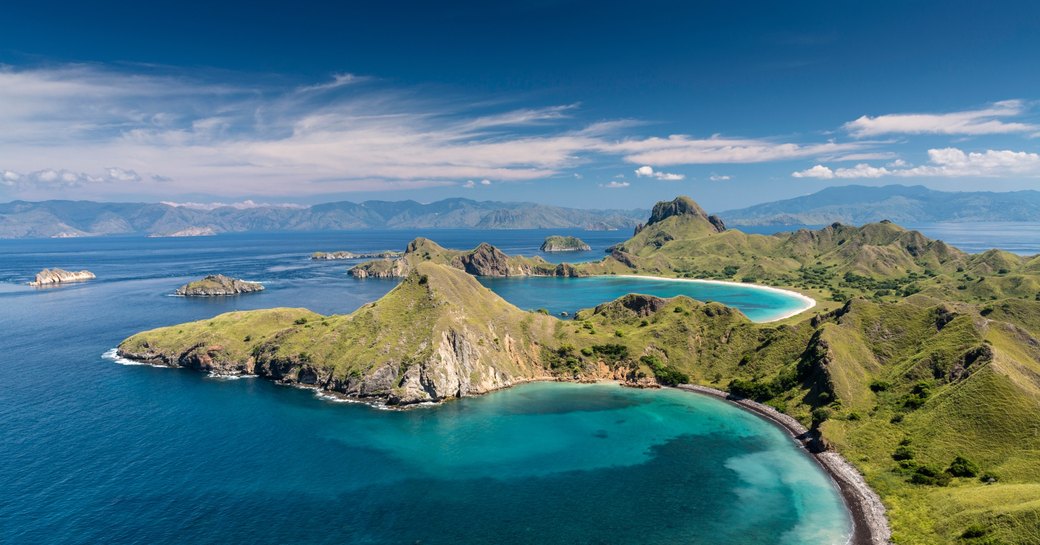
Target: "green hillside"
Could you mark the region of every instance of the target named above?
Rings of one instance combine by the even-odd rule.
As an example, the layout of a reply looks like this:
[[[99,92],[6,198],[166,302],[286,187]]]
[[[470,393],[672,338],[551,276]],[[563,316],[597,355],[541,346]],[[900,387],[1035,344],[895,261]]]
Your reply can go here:
[[[649,222],[602,261],[573,267],[575,274],[620,272],[756,280],[831,298],[817,314],[796,316],[778,324],[754,324],[734,309],[681,297],[666,299],[634,294],[579,312],[571,322],[519,310],[480,285],[469,273],[514,274],[524,262],[484,244],[472,251],[447,250],[426,239],[414,240],[400,264],[406,279],[383,298],[346,316],[321,316],[302,309],[278,309],[230,313],[208,320],[142,332],[119,345],[123,357],[220,373],[251,373],[353,397],[403,404],[477,394],[531,379],[578,380],[613,379],[640,386],[692,383],[711,386],[768,404],[800,420],[822,438],[814,444],[835,449],[858,467],[887,505],[896,544],[1040,544],[1040,310],[1037,260],[999,252],[970,255],[887,222],[854,227],[840,225],[776,236],[749,235],[727,229],[686,198],[656,206]]]

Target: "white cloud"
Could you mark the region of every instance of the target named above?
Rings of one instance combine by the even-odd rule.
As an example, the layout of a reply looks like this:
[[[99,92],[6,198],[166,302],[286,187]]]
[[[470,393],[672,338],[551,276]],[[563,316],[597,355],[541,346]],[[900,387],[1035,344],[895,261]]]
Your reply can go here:
[[[638,164],[677,165],[688,164],[711,164],[754,163],[832,155],[859,150],[876,145],[872,142],[859,142],[843,143],[831,142],[811,144],[784,143],[761,139],[749,139],[729,138],[716,135],[705,139],[698,139],[683,135],[673,135],[666,138],[653,137],[641,139],[631,139],[602,145],[601,149],[607,152],[621,154],[627,162]]]
[[[475,182],[472,180],[468,180],[461,186],[464,188],[471,189],[475,187]]]
[[[482,179],[480,182],[481,185],[487,186],[491,185],[491,181],[488,179]]]
[[[727,181],[731,180],[731,176],[727,175],[720,175],[712,174],[709,178],[710,181]]]
[[[656,171],[650,166],[644,165],[634,171],[637,177],[652,177],[660,180],[669,181],[679,181],[684,179],[686,175]]]
[[[612,181],[605,184],[599,184],[599,187],[612,189],[629,187],[631,183],[620,181]]]
[[[984,135],[1029,132],[1037,130],[1037,125],[1025,123],[1003,121],[999,118],[1005,118],[1019,116],[1025,112],[1024,102],[1017,100],[1009,100],[995,103],[987,108],[941,114],[925,114],[921,113],[903,114],[891,114],[872,117],[865,115],[853,121],[844,124],[844,128],[855,137],[869,137],[887,134],[934,134],[957,135]]]
[[[141,181],[141,177],[133,170],[111,167],[97,174],[59,169],[45,169],[28,172],[18,172],[11,170],[3,170],[1,179],[2,185],[19,189],[35,189],[54,190],[83,187],[90,185],[123,183],[130,182],[135,183]]]
[[[77,186],[77,198],[135,195],[168,198],[181,194],[206,194],[220,200],[245,194],[300,197],[329,193],[459,186],[458,180],[474,180],[474,185],[549,178],[593,161],[621,160],[648,169],[650,178],[682,181],[683,174],[656,171],[648,165],[751,163],[869,152],[879,144],[870,141],[805,143],[718,136],[696,138],[685,135],[632,137],[623,133],[641,124],[634,120],[610,120],[582,126],[571,118],[576,104],[488,112],[493,106],[470,107],[468,101],[435,101],[416,90],[379,88],[377,84],[355,86],[363,78],[345,73],[313,86],[277,88],[261,85],[222,85],[200,76],[127,74],[90,64],[41,69],[0,69],[0,165],[15,173],[37,173],[28,181],[2,178],[4,192],[24,198],[66,196],[61,187]]]
[[[301,209],[306,207],[302,205],[287,203],[258,203],[252,200],[243,200],[245,201],[227,203],[223,202],[212,202],[208,203],[188,202],[161,201],[161,203],[169,206],[192,209],[205,210],[212,210],[227,207],[241,210],[245,209],[262,208],[284,208]]]
[[[1029,152],[1005,150],[987,150],[983,152],[966,152],[956,148],[928,149],[929,163],[924,165],[910,167],[905,161],[892,162],[888,167],[876,167],[865,164],[859,164],[852,168],[841,168],[835,169],[819,164],[805,170],[792,173],[792,177],[829,179],[836,178],[877,178],[886,176],[905,177],[1040,177],[1040,154]]]

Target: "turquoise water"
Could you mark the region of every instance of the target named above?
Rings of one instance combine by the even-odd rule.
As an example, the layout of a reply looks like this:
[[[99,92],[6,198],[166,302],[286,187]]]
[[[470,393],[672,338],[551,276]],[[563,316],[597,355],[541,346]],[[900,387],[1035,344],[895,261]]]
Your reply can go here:
[[[718,544],[843,543],[850,524],[840,499],[825,475],[779,428],[717,400],[676,391],[638,391],[610,385],[532,384],[437,407],[397,412],[323,400],[308,391],[282,387],[257,379],[221,380],[188,371],[117,364],[100,356],[132,332],[243,309],[301,305],[323,313],[348,312],[392,289],[393,281],[355,281],[346,274],[347,262],[312,262],[305,257],[317,249],[371,250],[402,246],[414,233],[324,233],[175,239],[109,239],[0,242],[0,460],[0,543],[257,543],[424,544],[459,543]],[[234,298],[192,299],[168,296],[180,283],[211,271],[264,281],[269,289],[259,294]],[[447,246],[472,247],[482,238],[508,249],[538,245],[545,232],[455,232],[430,235]],[[98,281],[38,291],[21,284],[44,265],[91,269]]]
[[[523,278],[479,278],[482,283],[518,307],[531,310],[543,308],[555,315],[565,312],[572,314],[577,310],[593,307],[603,302],[610,301],[629,293],[636,293],[665,297],[683,295],[702,301],[715,301],[739,309],[753,321],[768,321],[780,318],[793,311],[804,309],[806,304],[802,299],[783,292],[758,289],[754,286],[614,276],[601,276],[581,278],[557,278],[545,277]]]

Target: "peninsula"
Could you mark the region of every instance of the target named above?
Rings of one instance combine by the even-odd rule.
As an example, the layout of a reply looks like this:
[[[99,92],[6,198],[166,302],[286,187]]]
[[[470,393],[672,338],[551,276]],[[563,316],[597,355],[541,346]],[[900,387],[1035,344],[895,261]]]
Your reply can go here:
[[[590,251],[591,247],[579,238],[572,236],[567,236],[553,235],[546,238],[540,248],[541,252],[565,252]]]
[[[219,296],[226,296],[258,292],[264,290],[264,286],[258,282],[243,281],[218,274],[219,275],[209,275],[200,280],[191,282],[177,289],[175,295],[194,297]]]
[[[46,268],[35,275],[34,280],[28,284],[38,287],[47,286],[53,286],[73,282],[81,282],[97,278],[92,272],[85,270],[76,272],[63,270],[59,268],[49,269]]]
[[[597,263],[554,266],[536,258],[511,257],[485,243],[470,251],[447,250],[426,239],[415,239],[401,257],[358,265],[356,277],[376,272],[404,278],[388,295],[345,316],[323,316],[304,309],[276,309],[229,313],[207,320],[139,333],[120,343],[119,354],[127,359],[222,374],[251,374],[369,402],[399,406],[475,395],[529,380],[615,380],[634,385],[681,385],[718,390],[785,425],[821,457],[843,456],[852,466],[824,464],[841,485],[858,524],[854,543],[885,543],[885,510],[895,542],[938,544],[983,537],[991,543],[1033,543],[1040,506],[1040,470],[1035,459],[1040,392],[1040,257],[1023,257],[996,251],[972,255],[886,221],[857,227],[838,225],[771,236],[751,235],[727,228],[686,197],[655,205],[649,221]],[[580,312],[570,321],[519,310],[479,284],[472,276],[552,275],[560,269],[571,275],[631,274],[758,283],[798,291],[817,299],[816,310],[773,323],[754,323],[733,308],[688,299],[629,295]],[[853,482],[861,477],[883,501]]]
[[[311,260],[342,260],[365,259],[374,259],[379,258],[386,259],[400,257],[403,252],[387,250],[386,251],[357,253],[346,251],[324,252],[316,252],[311,255]]]

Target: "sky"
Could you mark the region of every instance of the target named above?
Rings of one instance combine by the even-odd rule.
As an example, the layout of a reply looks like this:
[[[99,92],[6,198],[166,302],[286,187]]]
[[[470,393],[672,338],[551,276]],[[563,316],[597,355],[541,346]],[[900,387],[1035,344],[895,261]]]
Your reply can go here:
[[[588,208],[642,208],[683,193],[716,211],[802,195],[833,185],[918,184],[949,191],[1040,189],[1040,3],[943,1],[711,2],[647,0],[639,2],[530,0],[522,2],[232,2],[118,2],[11,2],[0,17],[0,201],[59,199],[211,203],[308,203],[370,199],[431,201],[446,198],[538,202]]]

